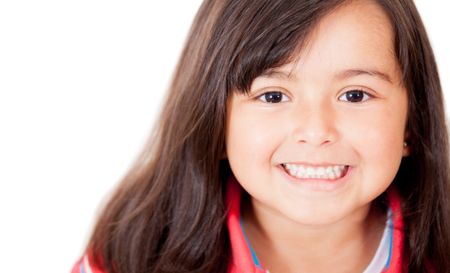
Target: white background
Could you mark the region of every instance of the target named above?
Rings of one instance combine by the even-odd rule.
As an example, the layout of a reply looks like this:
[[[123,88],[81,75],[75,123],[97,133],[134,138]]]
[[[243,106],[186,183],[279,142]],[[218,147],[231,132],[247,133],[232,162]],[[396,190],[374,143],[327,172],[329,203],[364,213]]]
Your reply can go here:
[[[201,0],[179,1],[144,1],[90,0],[68,1],[44,0],[40,1],[4,0],[0,5],[0,272],[68,272],[84,247],[100,203],[116,184],[130,165],[146,139],[168,84],[194,14]],[[446,1],[418,0],[417,4],[428,29],[439,65],[444,90],[450,91],[450,43],[448,32],[450,4]]]

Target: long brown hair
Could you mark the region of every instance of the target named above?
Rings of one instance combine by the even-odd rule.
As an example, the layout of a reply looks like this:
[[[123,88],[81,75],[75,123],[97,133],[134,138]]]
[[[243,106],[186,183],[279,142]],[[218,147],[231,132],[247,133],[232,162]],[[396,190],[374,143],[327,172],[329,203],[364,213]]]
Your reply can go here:
[[[132,169],[126,175],[100,216],[87,248],[95,259],[94,263],[113,273],[176,272],[226,272],[230,256],[230,249],[225,222],[226,208],[223,202],[225,178],[231,174],[227,160],[223,158],[225,145],[224,136],[227,98],[232,90],[247,91],[254,79],[268,69],[283,65],[291,60],[315,25],[323,16],[347,1],[341,0],[205,0],[196,16],[176,70],[159,119],[147,146]],[[442,93],[434,57],[422,22],[412,0],[377,0],[391,20],[395,36],[395,50],[409,96],[408,143],[412,149],[411,155],[403,160],[394,182],[404,200],[404,211],[408,272],[425,272],[425,260],[431,260],[439,272],[450,272],[450,225],[449,154]]]

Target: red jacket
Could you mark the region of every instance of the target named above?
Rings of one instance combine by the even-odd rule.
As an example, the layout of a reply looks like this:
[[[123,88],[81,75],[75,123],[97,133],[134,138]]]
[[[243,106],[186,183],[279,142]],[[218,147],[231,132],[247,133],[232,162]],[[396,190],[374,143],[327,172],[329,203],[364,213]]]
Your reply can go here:
[[[227,218],[227,225],[230,236],[230,240],[232,249],[232,259],[228,269],[228,273],[266,273],[263,267],[255,261],[242,229],[240,221],[240,207],[242,191],[241,186],[233,179],[229,180],[226,198],[226,202],[230,209]],[[389,260],[383,272],[384,273],[396,273],[407,272],[402,267],[402,259],[404,235],[403,232],[403,222],[401,213],[400,198],[393,189],[388,191],[389,206],[392,212],[392,240],[390,243],[390,255]],[[105,273],[107,272],[89,262],[90,260],[86,254],[73,268],[71,273]]]

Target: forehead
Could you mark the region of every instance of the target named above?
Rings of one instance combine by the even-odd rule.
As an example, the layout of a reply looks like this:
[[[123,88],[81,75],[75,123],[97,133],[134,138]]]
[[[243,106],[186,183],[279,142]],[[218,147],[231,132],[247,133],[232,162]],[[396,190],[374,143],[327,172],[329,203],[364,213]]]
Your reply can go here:
[[[329,73],[335,75],[342,74],[343,71],[364,71],[393,82],[399,82],[401,77],[400,70],[394,50],[394,40],[392,26],[388,17],[379,5],[374,1],[352,1],[338,8],[322,18],[313,30],[302,48],[294,57],[294,61],[277,69],[267,71],[263,76],[287,76],[294,78],[300,75],[308,78]]]

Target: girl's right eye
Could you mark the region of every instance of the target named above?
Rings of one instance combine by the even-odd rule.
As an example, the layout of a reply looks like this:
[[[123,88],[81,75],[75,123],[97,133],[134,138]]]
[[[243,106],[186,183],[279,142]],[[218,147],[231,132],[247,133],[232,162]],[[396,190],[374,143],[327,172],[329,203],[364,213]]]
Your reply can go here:
[[[285,102],[289,100],[289,99],[286,95],[279,91],[271,91],[264,93],[256,98],[262,102],[269,103],[276,103]]]

